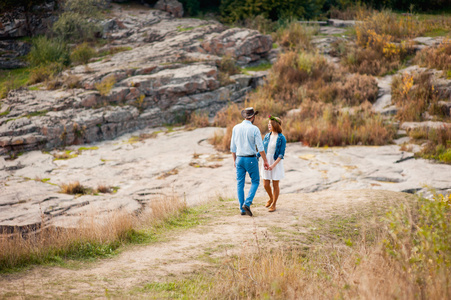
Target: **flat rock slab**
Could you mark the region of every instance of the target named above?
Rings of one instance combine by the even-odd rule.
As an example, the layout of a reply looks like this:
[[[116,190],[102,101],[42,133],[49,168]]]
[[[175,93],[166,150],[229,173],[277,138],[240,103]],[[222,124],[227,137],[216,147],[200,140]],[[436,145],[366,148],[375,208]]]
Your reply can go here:
[[[189,206],[218,196],[236,197],[236,177],[231,154],[216,151],[207,141],[215,132],[225,130],[220,128],[204,128],[191,131],[180,129],[170,132],[161,127],[161,132],[139,131],[125,135],[117,140],[97,143],[84,150],[78,146],[67,147],[75,157],[64,160],[54,160],[53,154],[59,152],[45,153],[38,151],[29,152],[12,161],[0,161],[0,226],[31,225],[38,223],[42,217],[61,226],[73,226],[79,219],[81,214],[92,213],[103,215],[118,209],[134,212],[163,196],[176,194],[186,199]],[[368,189],[413,192],[418,191],[427,192],[427,188],[434,188],[443,193],[451,192],[451,165],[436,164],[422,159],[413,159],[413,154],[400,151],[397,145],[376,147],[314,148],[305,147],[300,143],[289,143],[284,161],[286,178],[281,181],[282,194],[314,192],[326,190],[345,190]],[[76,182],[95,190],[100,184],[118,188],[117,193],[79,196],[61,194],[59,185]],[[265,190],[260,187],[256,196],[265,197]]]

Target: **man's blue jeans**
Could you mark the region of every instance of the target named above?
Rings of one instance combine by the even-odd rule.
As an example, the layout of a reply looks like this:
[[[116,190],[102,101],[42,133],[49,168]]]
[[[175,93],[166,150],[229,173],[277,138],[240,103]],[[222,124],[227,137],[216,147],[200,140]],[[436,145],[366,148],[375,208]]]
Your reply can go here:
[[[258,188],[260,180],[258,164],[258,161],[256,157],[237,157],[236,160],[237,186],[237,190],[240,207],[241,212],[245,212],[242,207],[244,204],[249,207],[251,206],[254,197]],[[251,179],[251,187],[248,194],[247,198],[245,199],[244,189],[245,183],[246,172],[248,172]]]

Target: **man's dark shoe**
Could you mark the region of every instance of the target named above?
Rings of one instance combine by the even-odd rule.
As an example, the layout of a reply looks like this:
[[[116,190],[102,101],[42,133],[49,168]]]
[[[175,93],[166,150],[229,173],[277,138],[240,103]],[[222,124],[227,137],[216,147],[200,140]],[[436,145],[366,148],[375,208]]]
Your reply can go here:
[[[253,216],[252,211],[251,213],[250,207],[249,207],[245,205],[242,206],[242,207],[245,211],[247,215],[252,216]]]
[[[241,212],[242,217],[244,215],[246,215],[246,212]]]

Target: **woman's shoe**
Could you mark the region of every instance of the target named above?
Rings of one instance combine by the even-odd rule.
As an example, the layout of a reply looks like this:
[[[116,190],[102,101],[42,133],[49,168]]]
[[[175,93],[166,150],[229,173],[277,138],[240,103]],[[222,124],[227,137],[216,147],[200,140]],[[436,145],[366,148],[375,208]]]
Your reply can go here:
[[[272,199],[269,199],[265,205],[266,208],[267,206],[267,208],[271,206],[273,201]]]

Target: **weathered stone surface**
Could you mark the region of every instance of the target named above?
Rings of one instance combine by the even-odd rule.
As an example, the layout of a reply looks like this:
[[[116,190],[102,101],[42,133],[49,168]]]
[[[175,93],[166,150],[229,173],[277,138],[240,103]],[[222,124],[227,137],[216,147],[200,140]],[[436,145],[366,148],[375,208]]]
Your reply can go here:
[[[236,28],[231,28],[215,36],[210,37],[202,42],[202,47],[209,53],[217,55],[228,55],[236,58],[244,63],[248,63],[257,60],[261,57],[265,56],[272,48],[272,40],[270,36],[261,34],[255,30],[244,30]]]
[[[178,128],[171,132],[164,128],[154,128],[161,132],[154,138],[138,140],[139,136],[151,136],[152,131],[147,130],[134,132],[114,141],[105,141],[91,145],[99,148],[77,151],[78,146],[67,147],[79,156],[65,160],[54,160],[52,154],[35,151],[29,152],[12,161],[6,161],[0,157],[0,227],[19,225],[39,225],[43,216],[46,223],[71,227],[78,222],[80,215],[86,214],[100,218],[110,212],[120,208],[130,212],[137,211],[162,196],[176,194],[185,198],[189,206],[219,195],[226,197],[236,197],[236,177],[231,154],[218,153],[206,140],[222,128],[205,128],[188,131]],[[299,143],[289,143],[287,147],[284,162],[286,176],[283,181],[283,194],[329,190],[344,190],[371,189],[427,193],[426,185],[443,193],[451,193],[451,165],[434,164],[422,159],[413,159],[412,154],[400,151],[397,145],[377,147],[317,148],[306,147]],[[76,181],[87,187],[95,188],[100,184],[119,187],[116,194],[107,194],[75,196],[59,193],[59,185]],[[157,109],[141,114],[138,118],[157,116],[161,112]],[[257,192],[257,196],[265,196],[265,191],[261,186]]]
[[[154,8],[168,12],[173,16],[177,18],[179,18],[183,17],[184,12],[182,4],[176,0],[160,0],[156,3]]]
[[[226,87],[221,87],[217,78],[217,64],[222,57],[207,52],[201,45],[200,40],[206,40],[227,29],[218,22],[195,19],[174,19],[166,12],[146,9],[137,14],[113,7],[113,12],[110,18],[104,21],[104,37],[114,41],[102,50],[112,50],[119,45],[126,50],[106,57],[102,60],[90,63],[86,66],[77,66],[64,72],[64,76],[70,76],[78,78],[82,88],[58,90],[33,90],[23,89],[10,92],[9,96],[2,101],[2,108],[9,113],[0,117],[0,152],[60,147],[65,145],[87,143],[107,139],[113,139],[119,135],[149,126],[158,126],[164,123],[179,121],[181,117],[202,109],[212,116],[230,101],[237,102],[242,101],[247,92],[261,83],[266,75],[255,74],[244,80]],[[238,56],[252,60],[259,59],[267,54],[272,45],[269,37],[260,35],[259,32],[236,28],[226,34],[230,39],[239,38],[234,45],[228,45],[227,51],[232,51]],[[97,88],[111,79],[115,82],[111,89],[102,96]]]
[[[412,130],[419,129],[429,130],[430,129],[438,129],[451,128],[451,123],[442,122],[426,121],[424,122],[405,122],[401,124],[400,128],[407,131],[407,132]]]
[[[328,22],[329,25],[335,27],[351,27],[355,26],[356,22],[355,20],[345,20],[333,19],[329,19]]]

